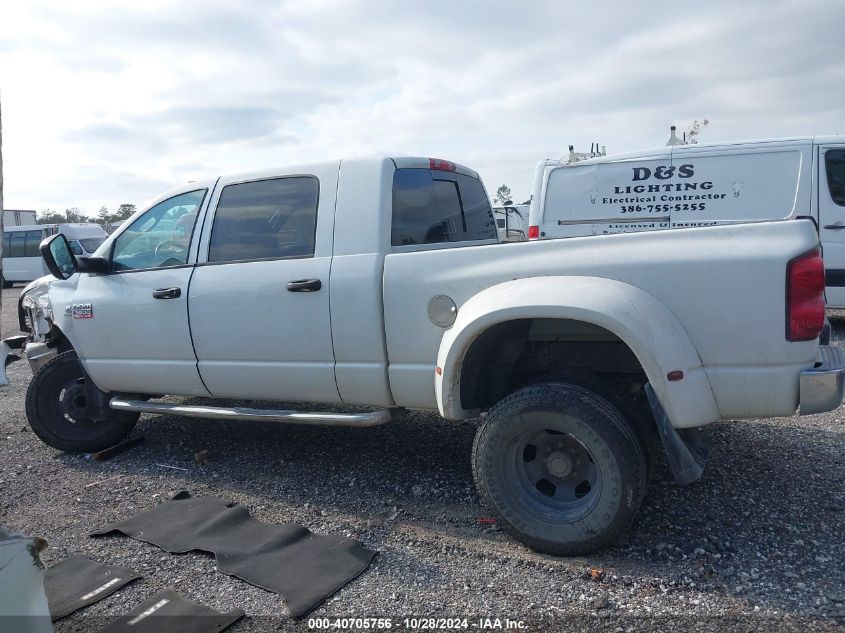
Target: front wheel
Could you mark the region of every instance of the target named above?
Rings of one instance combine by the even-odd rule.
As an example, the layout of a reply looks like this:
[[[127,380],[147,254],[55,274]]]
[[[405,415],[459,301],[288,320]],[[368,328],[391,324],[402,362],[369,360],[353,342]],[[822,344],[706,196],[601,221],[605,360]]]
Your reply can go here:
[[[43,442],[56,449],[71,452],[96,452],[114,445],[129,433],[137,422],[139,414],[113,411],[106,421],[96,422],[87,417],[85,377],[75,351],[68,351],[58,355],[43,366],[34,376],[27,391],[26,402],[26,414],[32,430]]]
[[[631,523],[645,494],[648,469],[646,451],[635,430],[618,409],[603,397],[583,387],[563,382],[536,384],[518,391],[494,405],[476,436],[473,447],[473,474],[480,494],[504,530],[536,551],[558,555],[576,555],[594,552],[611,544]]]

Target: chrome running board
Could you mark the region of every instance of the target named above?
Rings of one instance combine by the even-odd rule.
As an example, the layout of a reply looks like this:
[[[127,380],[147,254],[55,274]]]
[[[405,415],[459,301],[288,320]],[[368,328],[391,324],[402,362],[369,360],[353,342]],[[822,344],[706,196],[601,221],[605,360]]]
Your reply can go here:
[[[116,397],[111,399],[109,405],[113,410],[155,414],[164,414],[200,418],[251,421],[265,421],[320,426],[371,427],[381,425],[396,419],[403,413],[404,409],[385,409],[373,412],[356,414],[326,413],[311,413],[286,410],[259,409],[240,407],[199,406],[131,400]]]

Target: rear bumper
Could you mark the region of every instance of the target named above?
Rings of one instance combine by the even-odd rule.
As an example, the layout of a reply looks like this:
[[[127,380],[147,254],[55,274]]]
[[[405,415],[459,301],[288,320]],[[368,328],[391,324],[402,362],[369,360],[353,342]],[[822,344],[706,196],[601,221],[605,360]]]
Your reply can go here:
[[[802,371],[800,377],[800,415],[805,415],[829,411],[838,408],[842,402],[845,395],[845,350],[834,346],[822,345],[819,349],[819,359],[813,368]]]

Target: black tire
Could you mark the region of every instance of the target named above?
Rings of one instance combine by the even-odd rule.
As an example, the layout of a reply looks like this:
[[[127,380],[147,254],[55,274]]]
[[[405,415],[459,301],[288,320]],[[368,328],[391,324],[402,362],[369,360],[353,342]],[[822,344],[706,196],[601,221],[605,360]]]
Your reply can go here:
[[[530,384],[538,384],[550,382],[572,384],[582,387],[604,398],[619,411],[636,431],[646,450],[648,469],[648,482],[652,481],[662,456],[662,443],[644,389],[635,394],[626,394],[609,380],[598,375],[581,372],[562,372],[535,378]]]
[[[26,399],[26,414],[33,432],[49,446],[66,452],[95,452],[113,446],[128,434],[136,424],[140,414],[114,411],[106,421],[94,422],[85,415],[85,377],[75,352],[68,351],[59,354],[48,362],[35,374],[28,387]]]
[[[605,398],[582,386],[553,381],[526,387],[505,398],[493,407],[475,437],[472,460],[473,474],[479,493],[496,518],[500,528],[536,551],[556,555],[577,555],[591,553],[610,545],[630,526],[644,497],[648,476],[647,454],[642,439],[618,408]]]
[[[2,279],[2,288],[5,289],[13,288],[14,282],[6,281],[5,278],[0,278],[1,281]]]

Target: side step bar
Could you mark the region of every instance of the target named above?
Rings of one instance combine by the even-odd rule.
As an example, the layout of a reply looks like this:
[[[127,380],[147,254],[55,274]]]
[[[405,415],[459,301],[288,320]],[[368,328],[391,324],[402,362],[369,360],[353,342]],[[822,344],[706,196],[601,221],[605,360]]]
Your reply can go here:
[[[108,404],[113,410],[157,414],[165,414],[200,418],[250,421],[266,421],[319,426],[370,427],[387,423],[400,417],[406,411],[400,408],[386,409],[369,413],[353,414],[329,413],[310,413],[287,410],[260,409],[241,407],[198,406],[131,400],[115,397]]]

